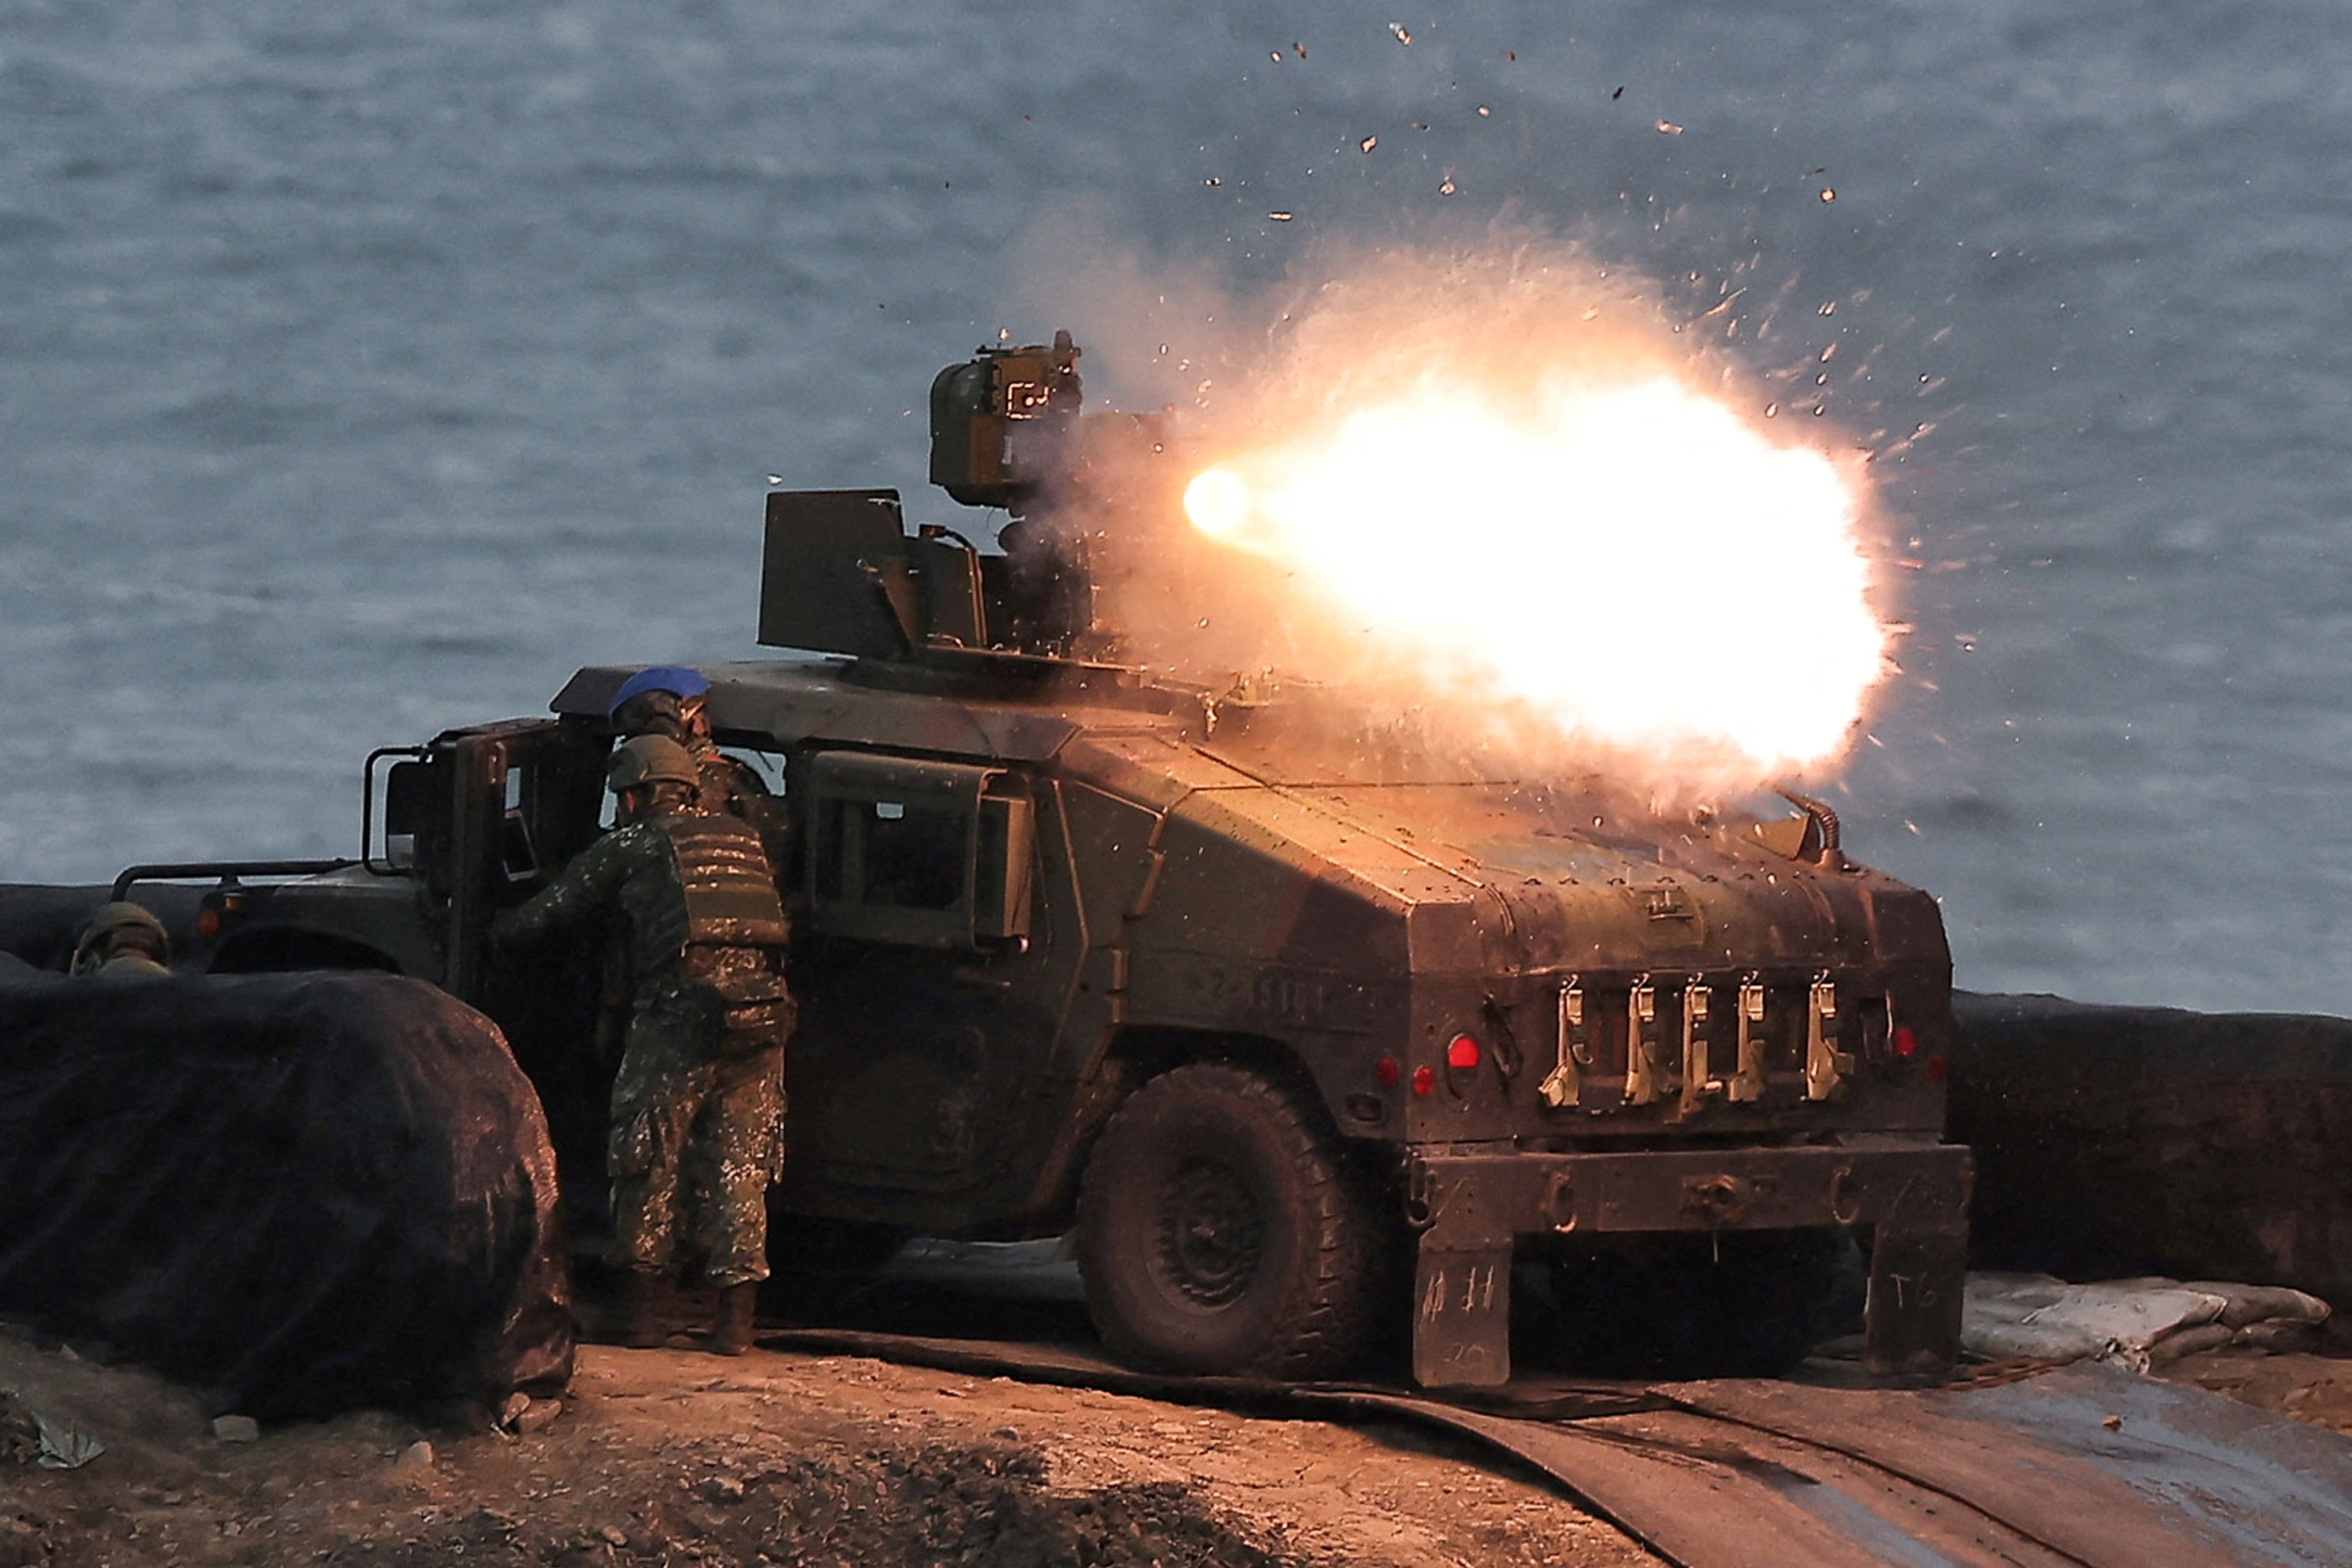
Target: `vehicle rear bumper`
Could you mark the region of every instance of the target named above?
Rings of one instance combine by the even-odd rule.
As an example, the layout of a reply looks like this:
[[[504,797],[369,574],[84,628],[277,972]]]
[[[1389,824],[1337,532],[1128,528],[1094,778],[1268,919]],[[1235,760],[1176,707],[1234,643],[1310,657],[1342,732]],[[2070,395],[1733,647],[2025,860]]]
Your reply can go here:
[[[1957,1359],[1972,1156],[1958,1145],[1888,1145],[1619,1152],[1416,1152],[1409,1158],[1407,1215],[1420,1232],[1414,1322],[1414,1375],[1424,1386],[1500,1384],[1509,1378],[1508,1306],[1511,1253],[1517,1237],[1604,1233],[1747,1230],[1867,1226],[1874,1231],[1864,1339],[1864,1367],[1881,1376],[1939,1375]]]

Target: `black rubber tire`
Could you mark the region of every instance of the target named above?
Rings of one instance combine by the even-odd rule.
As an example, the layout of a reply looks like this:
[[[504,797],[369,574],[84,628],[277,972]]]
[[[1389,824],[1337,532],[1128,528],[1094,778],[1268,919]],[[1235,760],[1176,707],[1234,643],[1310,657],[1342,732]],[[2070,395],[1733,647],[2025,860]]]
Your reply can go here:
[[[1377,1222],[1339,1156],[1336,1135],[1265,1078],[1234,1065],[1208,1062],[1173,1068],[1134,1093],[1108,1123],[1090,1156],[1080,1195],[1076,1250],[1090,1313],[1108,1350],[1129,1363],[1180,1373],[1309,1378],[1335,1375],[1360,1357],[1369,1342],[1375,1314],[1379,1255]]]

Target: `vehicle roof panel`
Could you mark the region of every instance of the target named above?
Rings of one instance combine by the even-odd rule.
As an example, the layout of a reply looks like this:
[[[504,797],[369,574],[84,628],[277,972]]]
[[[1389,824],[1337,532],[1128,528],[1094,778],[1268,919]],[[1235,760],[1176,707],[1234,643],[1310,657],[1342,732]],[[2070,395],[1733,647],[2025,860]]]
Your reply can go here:
[[[1008,701],[965,696],[888,689],[845,679],[848,661],[837,658],[755,660],[698,667],[712,683],[707,705],[713,729],[728,740],[752,745],[759,737],[786,746],[812,742],[1033,763],[1049,760],[1082,728],[1177,728],[1177,721],[1125,708],[1099,708],[1033,700]],[[552,712],[604,719],[614,692],[637,667],[588,667],[578,671],[550,703]]]

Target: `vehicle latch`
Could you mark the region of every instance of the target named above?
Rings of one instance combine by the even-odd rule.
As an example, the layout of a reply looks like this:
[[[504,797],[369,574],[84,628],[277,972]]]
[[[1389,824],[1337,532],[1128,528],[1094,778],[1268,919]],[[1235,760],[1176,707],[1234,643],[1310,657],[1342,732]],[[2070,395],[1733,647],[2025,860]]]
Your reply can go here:
[[[1680,1110],[1686,1117],[1701,1110],[1706,1098],[1722,1093],[1725,1084],[1709,1077],[1709,1043],[1707,1027],[1711,1010],[1711,987],[1696,974],[1685,984],[1682,1011],[1682,1042],[1683,1077]]]
[[[1655,988],[1646,973],[1635,981],[1629,993],[1626,1075],[1624,1102],[1630,1105],[1652,1104],[1660,1098],[1664,1073],[1655,1033]]]
[[[1434,1224],[1441,1205],[1440,1184],[1435,1174],[1424,1162],[1415,1159],[1408,1165],[1404,1210],[1407,1226],[1414,1231],[1425,1231]]]
[[[1507,1084],[1516,1079],[1525,1065],[1510,1022],[1509,1012],[1494,995],[1485,997],[1482,1012],[1487,1024],[1493,1057],[1497,1072]]]
[[[1766,1045],[1763,1028],[1767,993],[1759,977],[1752,974],[1740,983],[1738,996],[1738,1068],[1726,1094],[1729,1102],[1750,1103],[1762,1100],[1765,1088],[1764,1049]]]
[[[1557,1109],[1578,1105],[1580,1094],[1580,1067],[1591,1065],[1585,1032],[1583,995],[1579,979],[1571,975],[1562,985],[1558,999],[1557,1065],[1539,1084],[1538,1092],[1546,1103]]]
[[[1825,973],[1816,978],[1810,990],[1807,1062],[1805,1075],[1806,1099],[1816,1101],[1831,1100],[1843,1093],[1855,1063],[1853,1055],[1837,1049],[1835,1035],[1838,1008],[1835,982]]]

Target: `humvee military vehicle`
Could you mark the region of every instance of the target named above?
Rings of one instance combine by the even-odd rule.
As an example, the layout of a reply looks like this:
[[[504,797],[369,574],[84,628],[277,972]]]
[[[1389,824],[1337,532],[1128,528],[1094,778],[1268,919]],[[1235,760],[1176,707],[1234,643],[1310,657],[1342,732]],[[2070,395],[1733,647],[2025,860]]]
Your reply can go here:
[[[1834,814],[1810,801],[1783,821],[1717,812],[1665,818],[1601,790],[1360,743],[1341,692],[1185,685],[1101,656],[1087,579],[1117,541],[1091,524],[985,554],[943,528],[909,532],[891,490],[771,493],[760,638],[793,655],[705,668],[715,736],[774,785],[803,1009],[790,1054],[788,1214],[909,1235],[1012,1239],[1072,1231],[1091,1310],[1114,1351],[1153,1365],[1204,1373],[1328,1373],[1409,1322],[1412,1372],[1423,1384],[1491,1384],[1510,1375],[1513,1259],[1593,1268],[1663,1237],[1693,1263],[1677,1313],[1633,1292],[1596,1306],[1618,1342],[1669,1314],[1720,1339],[1715,1366],[1755,1370],[1798,1349],[1826,1250],[1758,1244],[1857,1234],[1868,1242],[1865,1363],[1879,1373],[1934,1373],[1956,1353],[1969,1155],[1941,1142],[1950,961],[1933,900],[1844,857]],[[432,977],[498,1018],[542,1090],[575,1186],[591,1186],[612,1047],[594,951],[500,958],[487,944],[488,920],[599,834],[610,700],[632,669],[594,667],[573,675],[545,716],[458,729],[373,757],[362,860],[320,875],[231,889],[215,969],[360,962]],[[932,392],[932,477],[960,500],[1048,521],[1081,428],[1074,346],[992,350],[942,373]],[[1128,419],[1113,435],[1157,449],[1149,426]]]

